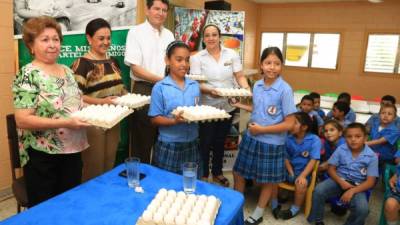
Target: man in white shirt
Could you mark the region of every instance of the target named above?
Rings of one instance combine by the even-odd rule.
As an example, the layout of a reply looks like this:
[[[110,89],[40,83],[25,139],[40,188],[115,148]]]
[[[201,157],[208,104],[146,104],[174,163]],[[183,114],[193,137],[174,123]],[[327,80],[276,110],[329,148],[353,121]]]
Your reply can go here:
[[[168,0],[146,0],[146,15],[147,19],[145,22],[134,27],[128,32],[126,43],[125,57],[124,62],[131,68],[130,73],[133,85],[132,92],[144,95],[151,95],[151,91],[154,84],[165,77],[165,62],[164,60],[166,48],[170,42],[174,41],[174,37],[171,31],[162,26],[166,19],[169,5]],[[151,149],[157,137],[157,129],[151,124],[147,113],[149,107],[144,107],[143,109],[135,111],[132,117],[131,125],[130,129],[131,133],[131,155],[138,157],[145,163],[150,163],[150,157]]]

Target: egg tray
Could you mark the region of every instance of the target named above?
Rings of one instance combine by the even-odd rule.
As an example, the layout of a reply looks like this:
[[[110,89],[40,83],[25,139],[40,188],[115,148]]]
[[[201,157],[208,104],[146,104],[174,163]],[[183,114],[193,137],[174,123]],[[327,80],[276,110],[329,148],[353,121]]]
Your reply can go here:
[[[238,88],[239,89],[223,88],[218,88],[216,89],[215,89],[217,94],[222,97],[251,97],[252,95],[252,93],[246,89]],[[245,89],[246,93],[244,93],[241,91]],[[236,91],[240,91],[243,93],[239,93]]]
[[[119,99],[124,98],[128,98],[126,97],[130,95],[134,96],[139,94],[128,94],[114,99],[114,103],[122,106],[126,106],[132,109],[139,109],[145,106],[146,105],[150,104],[150,96],[145,96],[147,97],[149,97],[145,100],[130,102],[124,102]],[[141,96],[143,95],[138,95]]]
[[[183,192],[176,193],[174,190],[161,189],[153,199],[142,214],[137,220],[136,225],[214,225],[221,203],[219,199],[214,196],[196,195],[192,194],[188,195]],[[160,196],[163,190],[165,194],[163,202],[154,203]],[[167,198],[173,199],[168,208],[163,206],[167,200]],[[175,204],[181,207],[176,210],[174,208]],[[213,198],[215,202],[211,202],[210,198]],[[170,193],[175,194],[171,197]],[[201,210],[196,210],[197,207]],[[191,200],[193,204],[189,203]]]
[[[217,117],[205,117],[197,118],[194,116],[189,114],[184,111],[184,112],[182,115],[186,122],[190,123],[195,122],[193,123],[204,122],[210,122],[223,120],[228,119],[232,116],[227,113],[226,112],[223,116]],[[172,113],[172,115],[176,116],[181,112],[175,109]]]
[[[193,75],[186,75],[186,78],[188,78],[192,80],[199,81],[206,81],[208,80],[206,76],[204,75],[195,75],[191,74]]]
[[[135,111],[131,110],[128,110],[118,117],[111,121],[112,122],[106,123],[105,121],[91,120],[92,119],[87,120],[81,119],[84,121],[94,126],[99,127],[105,129],[109,129],[113,127],[117,124],[123,119]],[[78,116],[75,116],[75,115],[73,116],[82,119]]]

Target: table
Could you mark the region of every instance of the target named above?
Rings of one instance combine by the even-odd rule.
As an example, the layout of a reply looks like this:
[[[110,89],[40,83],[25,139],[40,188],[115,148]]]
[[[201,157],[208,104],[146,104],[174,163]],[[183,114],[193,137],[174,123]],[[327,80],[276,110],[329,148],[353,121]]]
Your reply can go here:
[[[33,225],[37,224],[44,225],[71,225],[104,225],[108,224],[117,225],[134,225],[139,217],[153,198],[160,188],[173,189],[177,191],[182,191],[182,176],[168,172],[146,164],[142,164],[140,170],[147,175],[141,182],[141,185],[144,189],[145,193],[135,193],[133,189],[128,188],[126,178],[119,177],[117,174],[125,168],[121,165],[108,172],[64,193],[46,201],[28,210],[0,222],[1,225]],[[218,225],[243,225],[243,209],[244,199],[242,194],[231,189],[218,186],[201,181],[197,181],[196,194],[216,195],[222,202],[215,224]]]

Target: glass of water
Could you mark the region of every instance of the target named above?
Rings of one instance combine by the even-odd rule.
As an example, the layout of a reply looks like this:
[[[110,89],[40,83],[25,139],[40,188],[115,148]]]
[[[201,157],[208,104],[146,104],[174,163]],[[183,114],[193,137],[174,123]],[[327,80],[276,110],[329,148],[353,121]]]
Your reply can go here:
[[[194,162],[186,162],[182,164],[183,178],[183,189],[185,193],[190,194],[195,192],[196,186],[197,174],[198,164]]]
[[[140,159],[136,157],[130,157],[125,160],[125,162],[127,173],[127,179],[128,185],[130,188],[134,188],[140,186],[139,181],[139,177],[140,173],[139,171],[140,163]]]

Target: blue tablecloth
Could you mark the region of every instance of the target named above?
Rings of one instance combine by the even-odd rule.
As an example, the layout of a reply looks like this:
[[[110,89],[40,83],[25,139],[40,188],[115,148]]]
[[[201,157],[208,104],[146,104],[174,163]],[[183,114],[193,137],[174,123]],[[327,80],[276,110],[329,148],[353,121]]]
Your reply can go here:
[[[53,198],[17,215],[0,222],[1,225],[26,225],[24,224],[56,225],[60,224],[65,225],[83,225],[88,224],[99,225],[103,224],[122,225],[134,225],[139,217],[156,194],[160,188],[173,189],[177,191],[182,191],[182,177],[146,164],[141,164],[141,172],[147,175],[141,182],[141,185],[144,189],[145,193],[135,193],[133,189],[128,188],[126,179],[118,176],[118,173],[124,169],[123,165],[116,168],[71,190]],[[196,194],[214,195],[222,201],[215,223],[217,225],[243,225],[243,206],[244,200],[243,195],[230,189],[199,181],[197,181]]]

